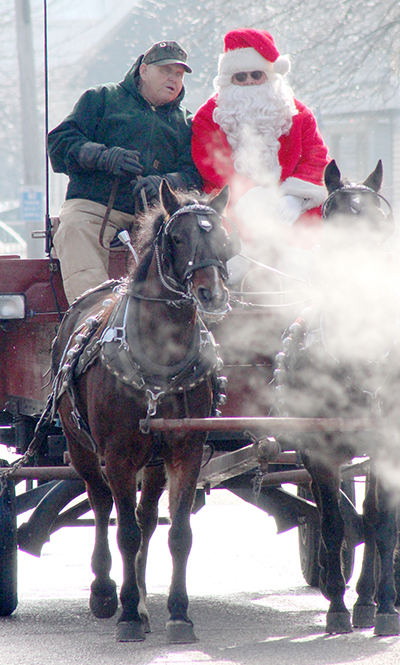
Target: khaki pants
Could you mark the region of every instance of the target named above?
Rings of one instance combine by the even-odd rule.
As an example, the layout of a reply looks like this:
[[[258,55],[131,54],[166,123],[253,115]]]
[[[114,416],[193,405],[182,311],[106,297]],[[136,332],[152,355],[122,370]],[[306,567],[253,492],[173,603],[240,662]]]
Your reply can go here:
[[[108,279],[109,251],[100,246],[99,234],[106,211],[106,206],[89,200],[81,199],[71,199],[64,202],[59,214],[60,223],[54,235],[53,241],[57,256],[60,262],[64,288],[69,305],[87,289],[94,288]],[[135,218],[133,215],[116,210],[112,210],[105,231],[103,241],[105,248],[109,246],[117,231],[131,228]]]

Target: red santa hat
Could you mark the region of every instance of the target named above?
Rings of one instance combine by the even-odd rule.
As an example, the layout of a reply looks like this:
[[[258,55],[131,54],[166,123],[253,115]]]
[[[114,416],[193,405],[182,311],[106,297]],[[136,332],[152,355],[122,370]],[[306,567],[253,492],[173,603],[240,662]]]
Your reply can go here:
[[[238,72],[259,70],[284,75],[290,71],[290,59],[288,55],[281,56],[275,45],[273,38],[267,31],[248,28],[241,28],[230,31],[226,34],[224,40],[224,52],[220,57],[218,75],[232,75]]]

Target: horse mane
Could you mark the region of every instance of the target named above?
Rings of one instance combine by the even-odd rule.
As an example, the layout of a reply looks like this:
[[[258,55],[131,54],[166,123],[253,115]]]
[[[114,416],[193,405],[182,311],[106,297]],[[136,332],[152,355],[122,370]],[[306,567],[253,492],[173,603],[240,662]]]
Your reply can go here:
[[[156,205],[152,205],[147,212],[140,213],[136,218],[135,223],[136,228],[133,237],[133,245],[139,257],[139,265],[132,268],[129,273],[129,277],[138,281],[144,281],[147,275],[148,269],[152,259],[154,247],[154,240],[162,224],[167,219],[168,214],[161,202]],[[175,191],[174,193],[178,201],[178,209],[190,204],[197,202],[204,204],[208,203],[210,196],[206,195],[201,195],[195,190],[190,192],[183,192]]]

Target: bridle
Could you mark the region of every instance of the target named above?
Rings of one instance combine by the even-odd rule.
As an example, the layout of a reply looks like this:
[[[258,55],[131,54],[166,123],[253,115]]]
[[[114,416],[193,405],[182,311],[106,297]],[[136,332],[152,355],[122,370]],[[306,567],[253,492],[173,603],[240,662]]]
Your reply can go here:
[[[199,269],[210,266],[216,266],[225,282],[228,277],[226,262],[230,257],[229,248],[229,235],[224,246],[224,257],[209,258],[195,263],[195,257],[198,246],[194,247],[191,257],[187,261],[186,266],[180,279],[168,273],[171,263],[168,242],[172,232],[174,223],[182,215],[190,213],[195,214],[200,233],[208,233],[214,228],[214,223],[218,223],[222,226],[222,218],[214,209],[206,205],[195,202],[181,208],[174,213],[161,224],[153,243],[158,275],[163,286],[171,293],[180,298],[155,298],[143,296],[130,288],[129,294],[140,299],[165,302],[177,306],[194,303],[199,312],[207,313],[202,310],[199,302],[192,290],[192,284],[191,280],[194,272]],[[223,313],[229,310],[227,306]],[[212,215],[213,220],[209,219]]]
[[[388,212],[385,214],[383,210],[379,208],[384,216],[386,221],[392,222],[394,220],[392,207],[386,198],[371,188],[364,185],[356,185],[352,184],[334,190],[327,198],[323,204],[321,209],[322,219],[329,219],[331,215],[337,212],[340,214],[340,210],[336,210],[333,206],[335,198],[338,194],[343,194],[348,195],[350,199],[349,204],[349,208],[350,214],[358,215],[364,212],[362,207],[357,199],[361,194],[371,194],[376,199],[377,203],[383,202],[387,207]]]
[[[213,221],[209,219],[210,217],[217,218],[217,222],[222,228],[222,218],[214,209],[206,205],[195,203],[185,206],[177,211],[170,217],[165,222],[158,233],[155,241],[156,245],[156,251],[160,252],[164,260],[167,252],[166,243],[167,238],[171,235],[174,222],[182,215],[190,213],[196,215],[197,223],[201,233],[209,233],[214,227]],[[197,251],[198,245],[193,249],[192,256],[187,262],[182,279],[183,284],[190,279],[192,275],[196,270],[213,265],[219,269],[224,280],[228,277],[226,265],[227,256],[222,260],[219,258],[210,258],[200,262],[195,263],[194,259]]]

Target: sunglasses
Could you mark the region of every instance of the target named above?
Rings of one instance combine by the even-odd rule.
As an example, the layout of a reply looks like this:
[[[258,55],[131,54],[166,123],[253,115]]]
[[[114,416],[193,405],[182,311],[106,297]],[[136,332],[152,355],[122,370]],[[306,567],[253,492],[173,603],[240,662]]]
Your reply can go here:
[[[257,81],[261,79],[264,73],[263,71],[260,71],[256,70],[258,71],[246,72],[239,72],[234,74],[233,77],[234,80],[240,83],[246,81],[247,77],[250,76],[253,80]]]

